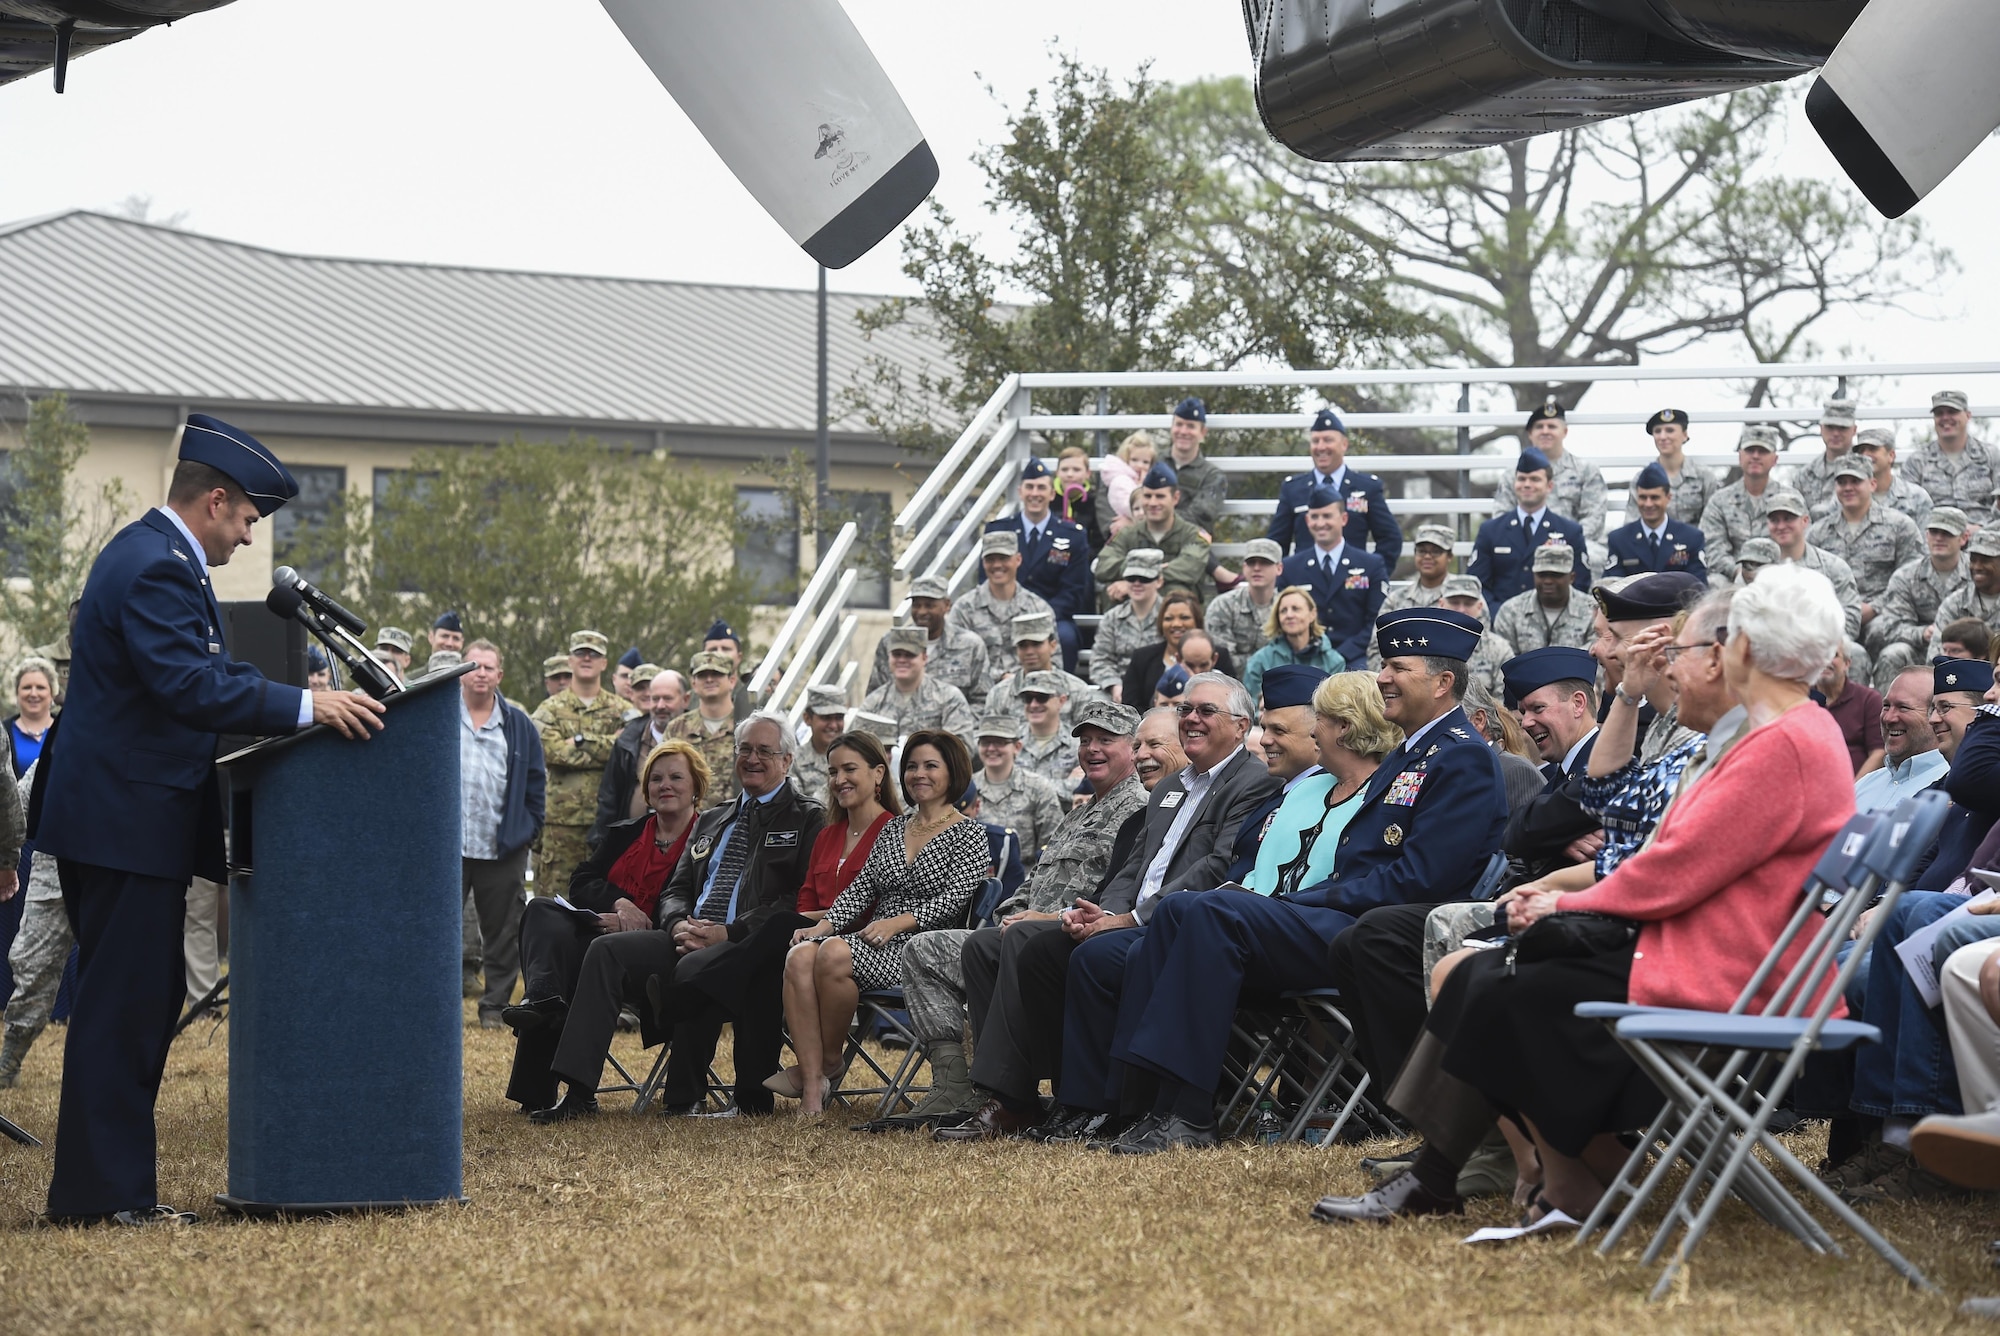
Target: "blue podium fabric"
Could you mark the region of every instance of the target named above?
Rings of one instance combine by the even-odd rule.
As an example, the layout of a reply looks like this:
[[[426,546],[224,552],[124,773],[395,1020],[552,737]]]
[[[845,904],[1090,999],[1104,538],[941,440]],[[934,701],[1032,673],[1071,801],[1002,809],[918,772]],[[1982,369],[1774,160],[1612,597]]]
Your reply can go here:
[[[362,743],[324,732],[232,765],[234,822],[249,818],[251,875],[230,881],[229,1204],[252,1208],[381,1205],[459,1200],[462,1196],[461,871],[458,689],[448,680],[391,701],[384,730]]]

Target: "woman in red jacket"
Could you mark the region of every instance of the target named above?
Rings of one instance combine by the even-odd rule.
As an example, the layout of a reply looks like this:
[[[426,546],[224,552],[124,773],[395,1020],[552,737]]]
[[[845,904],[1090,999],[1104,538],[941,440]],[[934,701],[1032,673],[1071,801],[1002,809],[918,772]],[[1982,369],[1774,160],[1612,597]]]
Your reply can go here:
[[[1508,929],[1517,936],[1548,915],[1586,911],[1634,922],[1637,938],[1584,955],[1522,961],[1503,949],[1480,952],[1455,969],[1439,990],[1423,1039],[1390,1098],[1427,1136],[1413,1168],[1364,1198],[1329,1198],[1314,1211],[1323,1220],[1368,1220],[1457,1210],[1456,1168],[1478,1139],[1452,1090],[1470,1088],[1494,1110],[1521,1124],[1535,1142],[1544,1176],[1535,1211],[1562,1210],[1581,1220],[1619,1170],[1627,1153],[1613,1134],[1645,1126],[1664,1098],[1598,1022],[1575,1017],[1576,1003],[1602,1000],[1726,1011],[1777,939],[1811,868],[1854,809],[1851,773],[1840,727],[1808,695],[1843,640],[1843,613],[1828,581],[1816,572],[1788,565],[1765,568],[1753,584],[1735,593],[1722,644],[1681,647],[1680,653],[1715,653],[1747,717],[1740,736],[1711,770],[1668,807],[1650,844],[1588,890],[1566,893],[1530,889],[1506,901]],[[1769,993],[1808,944],[1803,934],[1765,988]]]

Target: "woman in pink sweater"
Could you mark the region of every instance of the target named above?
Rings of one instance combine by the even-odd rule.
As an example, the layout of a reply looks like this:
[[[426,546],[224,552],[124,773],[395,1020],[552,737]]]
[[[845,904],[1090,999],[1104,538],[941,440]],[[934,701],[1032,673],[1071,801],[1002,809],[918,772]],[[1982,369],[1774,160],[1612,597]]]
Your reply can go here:
[[[1579,1220],[1593,1207],[1627,1155],[1614,1134],[1647,1125],[1664,1097],[1598,1023],[1574,1017],[1580,1001],[1623,1001],[1723,1011],[1729,1008],[1780,934],[1813,864],[1854,809],[1851,773],[1840,728],[1808,695],[1843,639],[1842,611],[1829,583],[1816,572],[1787,565],[1767,567],[1731,602],[1725,644],[1682,647],[1680,653],[1718,653],[1727,681],[1748,715],[1736,742],[1702,778],[1668,807],[1650,844],[1588,890],[1566,893],[1530,889],[1506,899],[1507,927],[1517,936],[1548,915],[1585,910],[1637,922],[1636,940],[1586,955],[1521,961],[1504,949],[1478,953],[1454,970],[1439,991],[1424,1037],[1391,1098],[1426,1133],[1427,1149],[1409,1174],[1370,1195],[1390,1214],[1427,1214],[1456,1209],[1455,1168],[1433,1148],[1464,1143],[1465,1104],[1483,1104],[1517,1122],[1534,1140],[1543,1175],[1536,1210],[1561,1209]],[[1383,1219],[1355,1204],[1320,1214],[1341,1219]],[[1456,1108],[1442,1112],[1404,1105],[1411,1091]],[[1428,1082],[1411,1079],[1428,1049],[1433,1067]],[[1807,947],[1803,937],[1791,947],[1787,964]]]

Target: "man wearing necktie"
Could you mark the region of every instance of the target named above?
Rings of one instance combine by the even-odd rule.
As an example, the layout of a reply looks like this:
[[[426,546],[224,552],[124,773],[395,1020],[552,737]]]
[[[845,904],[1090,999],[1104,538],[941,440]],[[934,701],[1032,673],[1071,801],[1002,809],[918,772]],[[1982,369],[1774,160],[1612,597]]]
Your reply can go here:
[[[1073,671],[1079,649],[1074,617],[1094,610],[1095,591],[1091,574],[1092,550],[1084,527],[1053,513],[1054,476],[1044,460],[1033,456],[1025,463],[1017,491],[1019,509],[1016,515],[988,523],[985,532],[1010,531],[1018,535],[1022,560],[1016,577],[1020,585],[1043,598],[1054,612],[1066,670]]]
[[[1311,589],[1319,611],[1319,619],[1336,649],[1348,664],[1365,663],[1370,631],[1387,595],[1388,570],[1380,557],[1347,543],[1342,498],[1333,488],[1321,486],[1308,493],[1306,521],[1313,543],[1285,560],[1279,582],[1281,589],[1297,585]]]
[[[1664,467],[1656,461],[1648,464],[1633,481],[1630,494],[1638,518],[1614,530],[1608,537],[1607,576],[1623,576],[1681,570],[1706,581],[1707,573],[1704,561],[1705,536],[1698,526],[1671,520],[1672,487]]]
[[[1577,844],[1601,833],[1601,822],[1581,809],[1581,785],[1597,735],[1597,662],[1589,651],[1565,646],[1551,646],[1516,656],[1502,666],[1506,707],[1515,711],[1543,761],[1544,790],[1511,817],[1503,845],[1521,880],[1533,880],[1556,867],[1580,862],[1595,849]]]
[[[1532,564],[1534,549],[1555,542],[1567,543],[1575,553],[1576,588],[1588,592],[1590,582],[1583,527],[1548,508],[1553,467],[1543,452],[1531,446],[1520,454],[1514,477],[1515,509],[1483,522],[1476,537],[1473,558],[1466,570],[1485,586],[1487,607],[1495,609],[1532,586]]]
[[[1395,570],[1405,541],[1391,510],[1380,478],[1347,466],[1349,443],[1339,416],[1330,409],[1321,408],[1310,425],[1308,438],[1313,469],[1285,478],[1266,536],[1278,543],[1282,554],[1304,549],[1313,540],[1307,521],[1309,494],[1317,487],[1331,487],[1343,500],[1345,542],[1359,549],[1370,545],[1392,575]]]

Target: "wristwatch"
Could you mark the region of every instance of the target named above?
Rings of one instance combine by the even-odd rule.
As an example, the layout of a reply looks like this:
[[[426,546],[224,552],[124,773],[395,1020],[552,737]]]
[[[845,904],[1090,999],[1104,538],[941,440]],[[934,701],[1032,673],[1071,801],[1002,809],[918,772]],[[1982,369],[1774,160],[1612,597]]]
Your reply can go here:
[[[1615,694],[1618,699],[1636,710],[1643,706],[1643,698],[1636,698],[1627,694],[1622,680],[1615,689]]]

